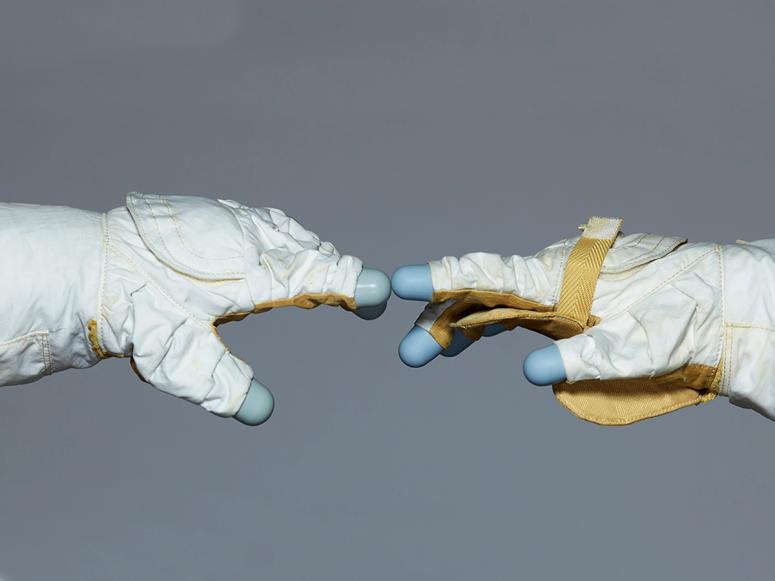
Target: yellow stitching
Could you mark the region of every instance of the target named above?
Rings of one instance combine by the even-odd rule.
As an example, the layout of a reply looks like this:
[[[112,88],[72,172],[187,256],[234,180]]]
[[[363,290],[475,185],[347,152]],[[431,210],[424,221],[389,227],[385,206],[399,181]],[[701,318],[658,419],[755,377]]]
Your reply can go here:
[[[455,300],[475,303],[482,306],[491,307],[510,307],[534,311],[548,312],[555,310],[552,306],[539,303],[530,299],[526,299],[514,294],[510,293],[495,291],[490,291],[469,288],[465,289],[443,290],[433,292],[432,303],[440,303],[449,300]]]
[[[761,330],[771,332],[775,332],[775,327],[768,326],[749,323],[726,323],[726,326],[731,328],[750,329]]]
[[[97,322],[95,319],[91,319],[87,322],[88,338],[89,342],[92,349],[99,359],[104,359],[110,356],[101,346],[98,337]]]
[[[250,311],[244,311],[226,314],[215,318],[212,322],[212,327],[216,327],[224,323],[241,320],[251,314],[258,314],[266,312],[272,309],[293,306],[306,309],[311,309],[321,305],[339,306],[351,311],[355,310],[357,306],[353,297],[335,293],[306,293],[285,299],[278,299],[256,304],[254,308]]]

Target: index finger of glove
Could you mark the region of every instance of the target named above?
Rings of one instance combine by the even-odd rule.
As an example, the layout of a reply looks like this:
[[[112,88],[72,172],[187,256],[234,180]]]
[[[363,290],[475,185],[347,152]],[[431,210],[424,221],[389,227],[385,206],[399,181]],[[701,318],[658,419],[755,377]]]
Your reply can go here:
[[[546,306],[556,303],[565,262],[571,248],[565,241],[551,246],[533,256],[524,257],[519,255],[503,256],[497,254],[480,252],[467,254],[460,257],[447,257],[428,263],[433,290],[432,302],[436,303],[453,299],[477,303],[488,307],[505,306],[528,308],[534,303]]]
[[[280,210],[272,208],[249,208],[239,205],[232,208],[240,215],[248,246],[255,252],[253,257],[248,256],[248,283],[253,301],[257,309],[291,305],[309,308],[322,304],[339,305],[352,310],[356,309],[355,294],[358,277],[363,267],[359,258],[340,254],[331,242],[325,241]]]
[[[392,276],[393,291],[403,299],[440,303],[449,300],[463,300],[489,306],[511,306],[519,308],[530,308],[532,302],[547,306],[556,303],[561,277],[571,246],[567,241],[561,241],[532,256],[525,257],[517,255],[505,257],[497,254],[480,252],[467,254],[460,257],[447,257],[421,265],[409,265],[398,268]]]

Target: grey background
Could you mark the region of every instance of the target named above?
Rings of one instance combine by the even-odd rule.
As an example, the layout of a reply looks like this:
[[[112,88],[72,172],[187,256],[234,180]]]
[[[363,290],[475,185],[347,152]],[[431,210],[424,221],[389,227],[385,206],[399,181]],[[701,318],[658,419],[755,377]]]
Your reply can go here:
[[[590,214],[623,215],[626,229],[725,241],[773,237],[775,166],[775,8],[768,2],[396,2],[112,1],[4,2],[0,11],[0,190],[3,200],[62,204],[101,210],[121,205],[126,191],[203,193],[282,208],[340,248],[390,272],[399,265],[476,250],[529,254],[569,234]],[[519,332],[477,345],[458,359],[437,361],[420,371],[402,367],[395,352],[420,306],[393,300],[385,317],[369,324],[336,309],[273,312],[222,328],[227,339],[274,391],[278,402],[273,420],[257,430],[217,418],[139,383],[124,362],[111,359],[88,371],[67,371],[31,385],[0,390],[0,577],[5,581],[52,579],[545,579],[762,578],[770,576],[775,532],[774,423],[722,400],[624,429],[605,429],[575,420],[544,390],[530,387],[519,373],[523,355],[546,340]]]

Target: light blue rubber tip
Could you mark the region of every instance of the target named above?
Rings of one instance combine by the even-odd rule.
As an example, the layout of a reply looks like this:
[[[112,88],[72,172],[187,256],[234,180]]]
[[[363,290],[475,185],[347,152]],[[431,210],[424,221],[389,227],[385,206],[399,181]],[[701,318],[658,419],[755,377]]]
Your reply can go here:
[[[387,307],[387,301],[379,305],[367,307],[361,307],[357,308],[354,312],[359,318],[366,320],[372,320],[377,318],[381,316],[385,311]]]
[[[245,425],[256,426],[265,422],[272,414],[274,407],[274,399],[270,391],[260,383],[253,379],[245,399],[234,418]]]
[[[566,374],[559,349],[553,344],[546,347],[534,351],[527,356],[523,363],[523,372],[527,380],[531,383],[538,386],[543,386],[555,384],[566,380]]]
[[[427,331],[419,327],[414,326],[399,344],[399,356],[402,362],[407,366],[416,368],[425,365],[436,357],[442,352],[442,348]]]
[[[429,264],[423,264],[421,265],[410,265],[399,267],[393,274],[391,281],[393,292],[401,298],[408,300],[430,301],[433,294],[433,288]]]
[[[390,296],[391,292],[391,286],[389,277],[383,272],[379,270],[370,268],[363,268],[357,280],[354,296],[355,302],[358,307],[372,307],[379,306],[386,302]]]

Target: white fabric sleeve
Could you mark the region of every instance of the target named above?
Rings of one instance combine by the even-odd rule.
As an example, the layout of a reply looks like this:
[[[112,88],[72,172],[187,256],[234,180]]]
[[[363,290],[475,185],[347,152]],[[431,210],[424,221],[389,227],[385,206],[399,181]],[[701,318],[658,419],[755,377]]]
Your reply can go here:
[[[0,203],[0,322],[0,386],[27,383],[54,372],[71,367],[84,368],[95,364],[99,359],[91,349],[88,340],[88,321],[97,317],[99,288],[104,259],[103,235],[104,217],[98,213],[62,207],[9,203]]]

